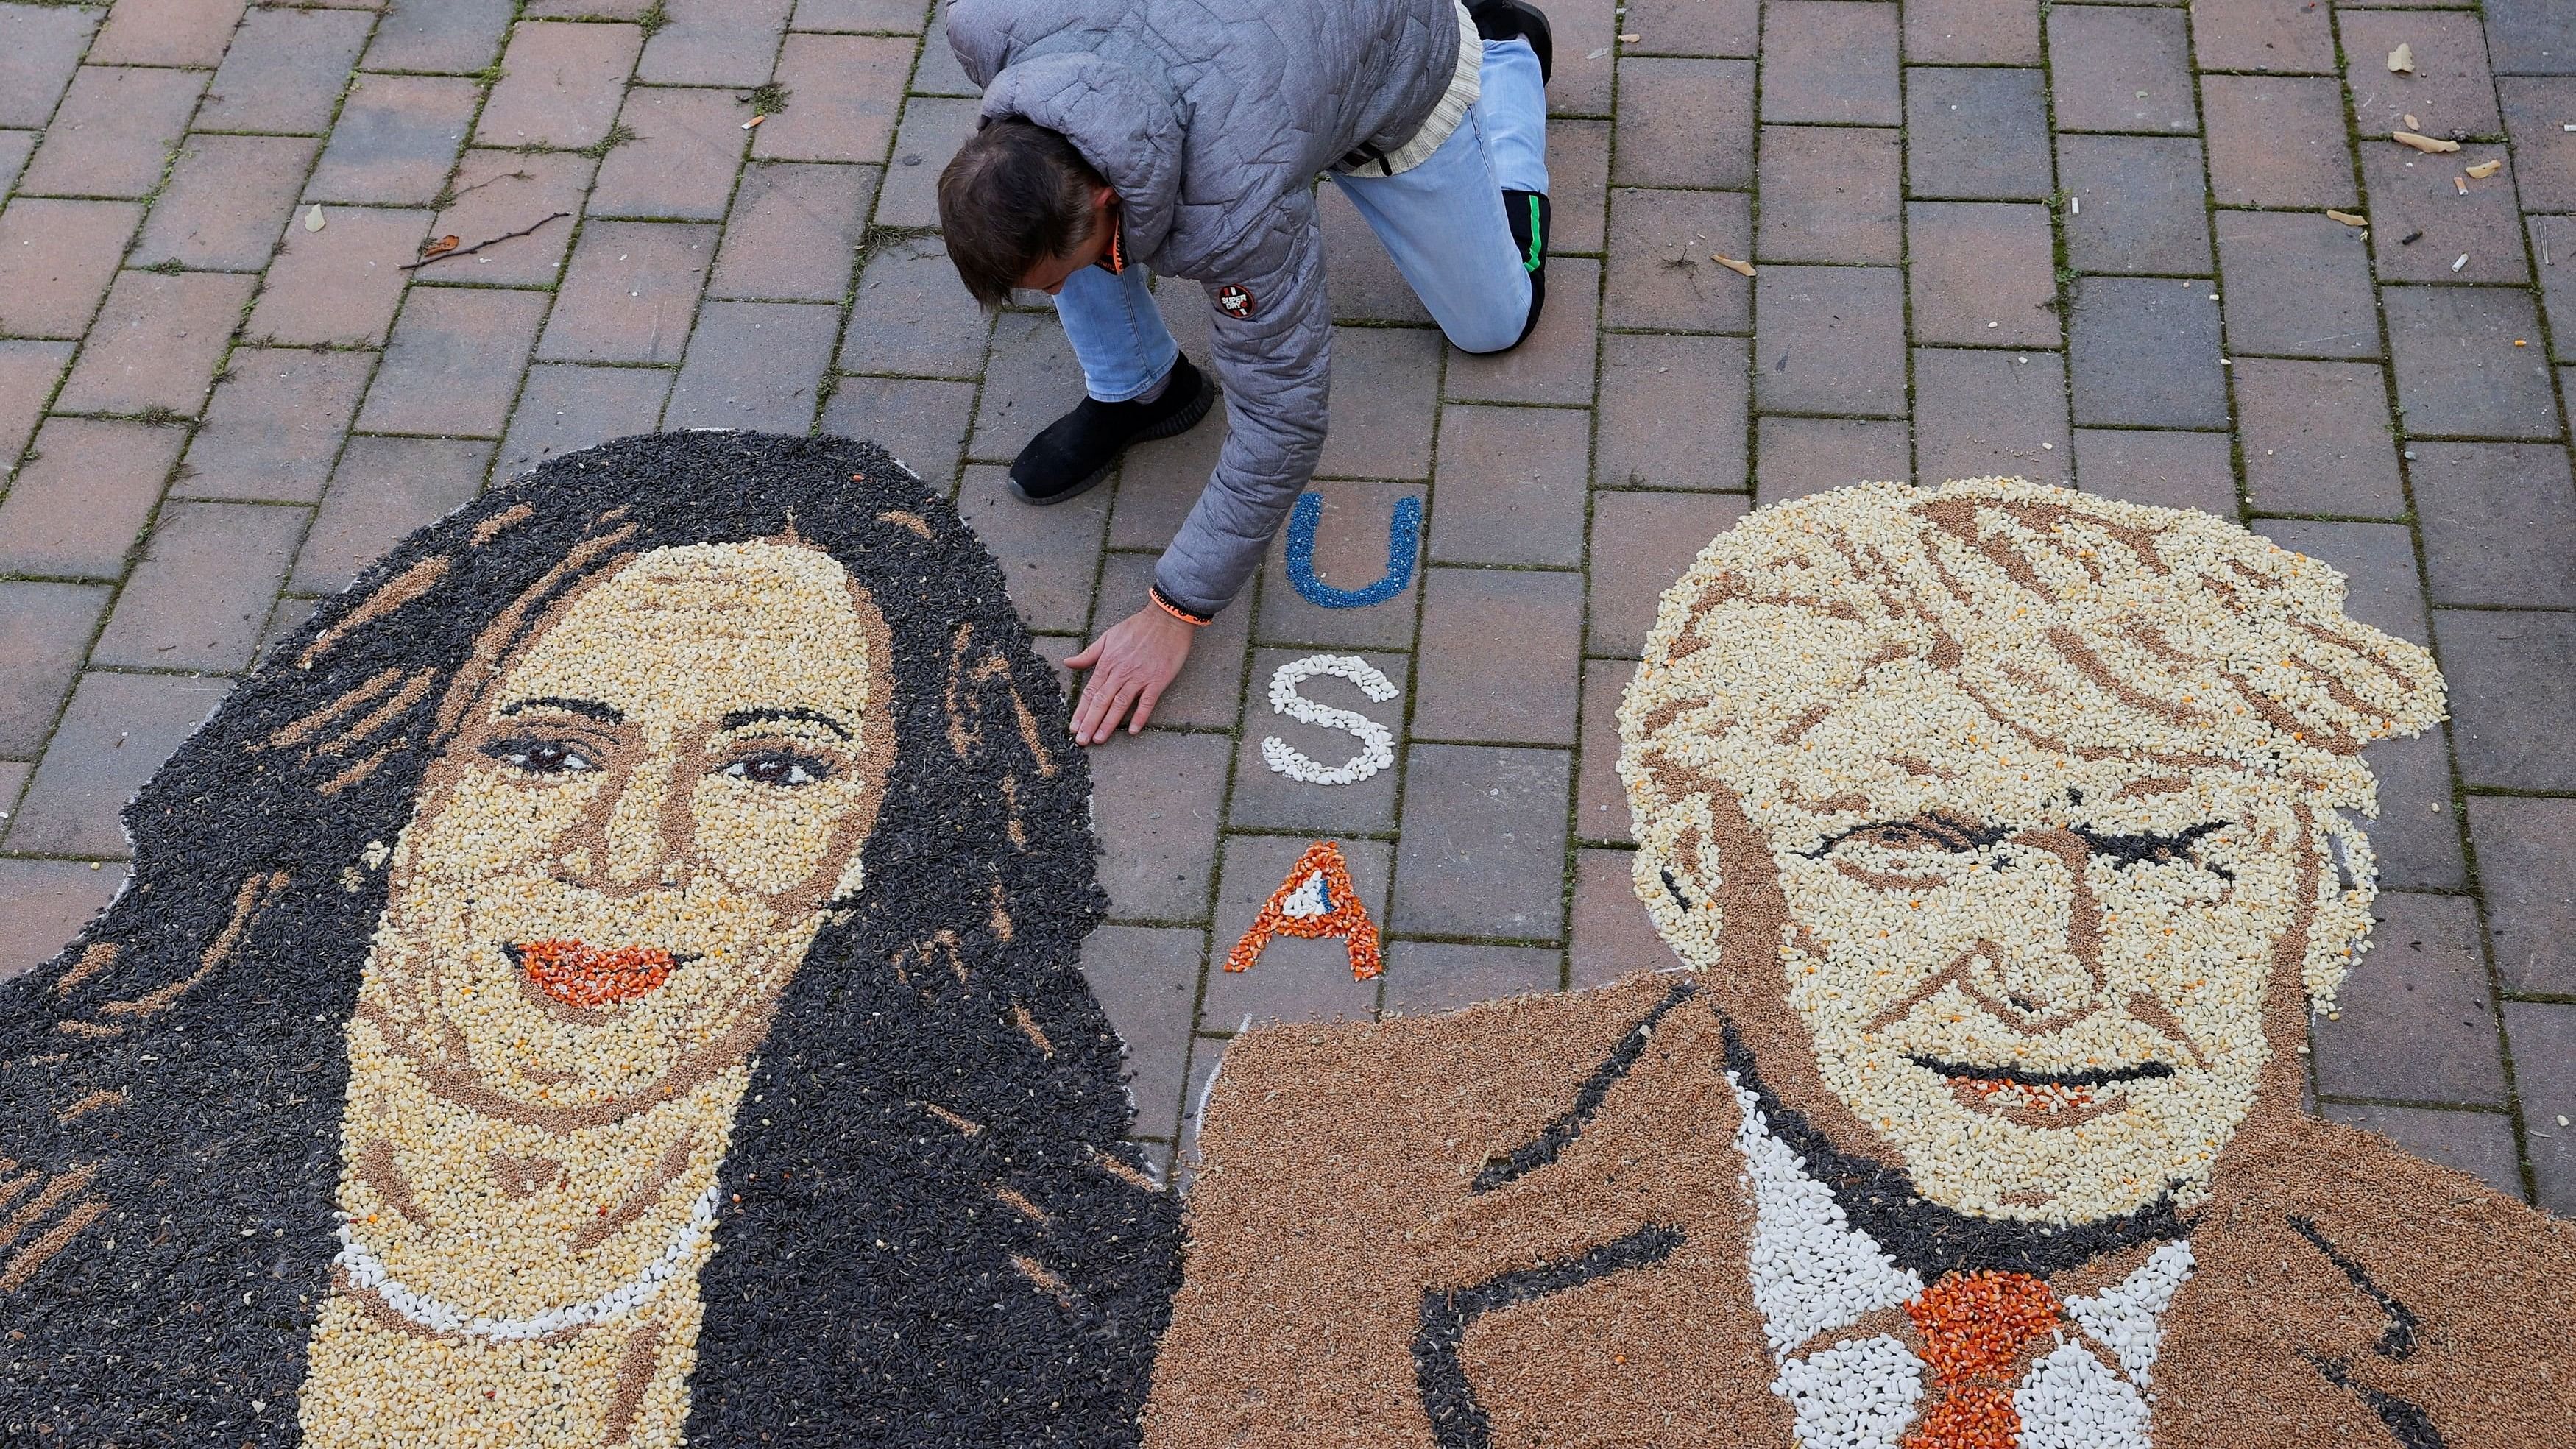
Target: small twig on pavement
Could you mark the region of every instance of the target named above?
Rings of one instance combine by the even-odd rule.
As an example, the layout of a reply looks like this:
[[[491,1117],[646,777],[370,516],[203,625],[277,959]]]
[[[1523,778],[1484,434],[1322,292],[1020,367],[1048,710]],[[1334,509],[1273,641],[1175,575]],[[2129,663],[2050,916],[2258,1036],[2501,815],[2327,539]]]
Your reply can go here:
[[[439,262],[471,255],[493,244],[530,235],[552,221],[569,217],[572,213],[558,211],[523,229],[480,241],[470,246],[449,250],[436,255],[400,265],[402,270],[414,270]]]

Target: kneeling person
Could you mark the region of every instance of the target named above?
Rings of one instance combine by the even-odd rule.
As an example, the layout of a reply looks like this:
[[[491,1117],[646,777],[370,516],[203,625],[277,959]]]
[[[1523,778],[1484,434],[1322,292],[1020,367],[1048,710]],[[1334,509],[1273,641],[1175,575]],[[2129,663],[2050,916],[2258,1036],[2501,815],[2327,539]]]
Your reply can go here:
[[[1186,660],[1191,638],[1247,583],[1312,472],[1325,435],[1331,326],[1312,178],[1327,172],[1372,227],[1452,343],[1469,352],[1507,351],[1529,335],[1541,311],[1548,218],[1543,129],[1551,41],[1544,15],[1523,0],[958,0],[947,29],[966,73],[984,89],[983,125],[944,170],[938,192],[945,245],[969,292],[998,308],[1017,287],[1051,294],[1084,374],[1087,398],[1022,449],[1009,474],[1014,494],[1033,505],[1064,502],[1100,482],[1129,443],[1185,432],[1210,412],[1218,388],[1181,354],[1148,290],[1149,270],[1202,282],[1209,297],[1214,368],[1230,394],[1231,430],[1209,484],[1161,559],[1148,600],[1067,662],[1097,671],[1075,711],[1074,734],[1085,745],[1106,739],[1133,705],[1133,731]]]

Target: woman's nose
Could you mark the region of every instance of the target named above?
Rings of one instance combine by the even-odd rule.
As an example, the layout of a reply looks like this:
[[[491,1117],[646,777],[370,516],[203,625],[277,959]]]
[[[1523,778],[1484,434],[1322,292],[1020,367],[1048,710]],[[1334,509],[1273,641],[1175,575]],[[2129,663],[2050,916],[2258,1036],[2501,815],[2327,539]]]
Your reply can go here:
[[[595,850],[602,885],[630,889],[676,883],[676,874],[686,839],[685,821],[674,817],[686,804],[678,798],[678,762],[655,753],[638,762],[618,784],[598,828]]]

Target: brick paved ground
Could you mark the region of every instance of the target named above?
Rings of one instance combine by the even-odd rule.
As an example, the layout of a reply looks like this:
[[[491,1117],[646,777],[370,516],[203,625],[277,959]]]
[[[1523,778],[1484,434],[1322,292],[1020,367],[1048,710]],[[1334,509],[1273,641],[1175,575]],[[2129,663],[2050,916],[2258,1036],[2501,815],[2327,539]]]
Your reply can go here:
[[[1430,500],[1423,583],[1384,607],[1327,613],[1299,600],[1277,562],[1208,636],[1152,731],[1094,757],[1114,914],[1087,958],[1136,1055],[1141,1137],[1174,1141],[1230,1030],[1261,1016],[1433,1010],[1508,991],[1586,984],[1664,959],[1629,894],[1610,717],[1658,593],[1699,544],[1755,505],[1862,478],[2016,473],[2225,514],[2349,571],[2360,617],[2435,648],[2454,691],[2449,733],[2379,748],[2384,926],[2312,1055],[2321,1109],[2576,1214],[2576,518],[2566,418],[2576,387],[2576,10],[2562,0],[2378,8],[2303,0],[2104,5],[2024,0],[1555,0],[1557,241],[1548,317],[1529,347],[1504,360],[1451,357],[1353,214],[1327,190],[1339,368],[1321,566],[1346,587],[1377,577],[1391,499]],[[41,961],[116,888],[124,848],[114,811],[272,638],[402,533],[543,457],[658,424],[818,428],[881,438],[956,496],[998,551],[1051,655],[1129,609],[1217,447],[1218,427],[1134,454],[1114,488],[1043,515],[1008,502],[998,466],[1081,386],[1049,312],[977,316],[940,256],[930,184],[974,106],[922,0],[116,0],[113,8],[0,2],[0,844],[0,975]],[[1319,645],[1362,654],[1404,686],[1399,770],[1345,791],[1290,785],[1260,764],[1266,733],[1324,755],[1347,738],[1273,717],[1262,695],[1271,668]],[[1284,942],[1247,978],[1209,971],[1312,834],[1335,835],[1392,938],[1384,984],[1351,984],[1331,943]],[[573,215],[472,257],[402,272],[428,237],[510,232],[559,210]],[[2404,124],[2464,145],[2429,157],[2379,139]],[[743,96],[771,81],[791,99],[755,132]],[[1175,326],[1202,356],[1195,289],[1174,289]],[[1749,282],[1708,256],[1758,261]]]

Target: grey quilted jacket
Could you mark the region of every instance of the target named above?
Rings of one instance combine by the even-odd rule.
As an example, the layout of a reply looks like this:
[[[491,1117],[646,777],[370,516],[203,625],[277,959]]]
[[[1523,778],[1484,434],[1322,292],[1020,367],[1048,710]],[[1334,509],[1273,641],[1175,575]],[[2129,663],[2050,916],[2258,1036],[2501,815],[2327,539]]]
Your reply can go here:
[[[1210,614],[1230,601],[1258,569],[1270,540],[1310,477],[1326,433],[1330,329],[1312,181],[1360,147],[1393,153],[1419,129],[1445,93],[1458,61],[1460,37],[1454,0],[954,0],[947,35],[966,72],[984,91],[984,117],[1018,116],[1061,133],[1108,179],[1120,198],[1127,254],[1157,273],[1202,282],[1210,297],[1213,362],[1226,393],[1231,429],[1211,481],[1160,561],[1156,583],[1178,604]],[[1216,304],[1220,292],[1236,303],[1237,315]]]

